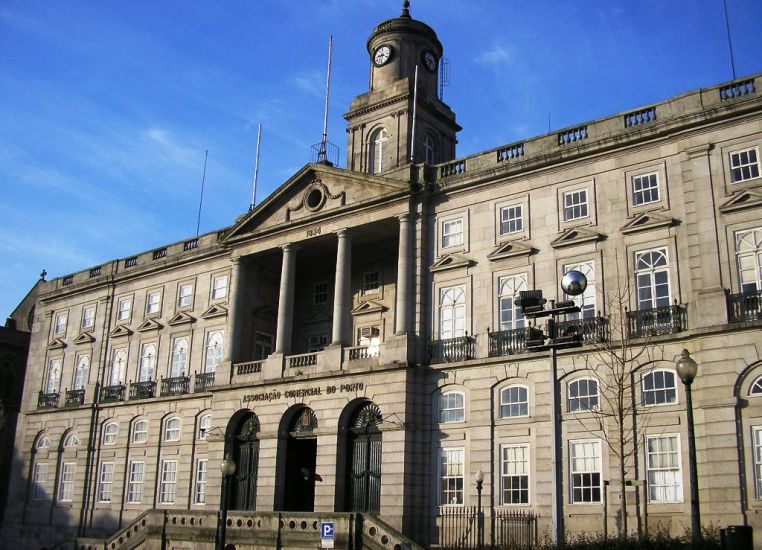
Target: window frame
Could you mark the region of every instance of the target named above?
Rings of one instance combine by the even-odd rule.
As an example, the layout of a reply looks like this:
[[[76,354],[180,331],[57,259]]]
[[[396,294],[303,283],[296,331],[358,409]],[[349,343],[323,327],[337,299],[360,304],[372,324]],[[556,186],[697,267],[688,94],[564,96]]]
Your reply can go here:
[[[524,204],[521,202],[517,202],[498,207],[498,234],[500,237],[522,233],[524,232]],[[519,215],[516,217],[505,219],[504,216],[504,212],[508,213],[518,208]],[[515,228],[511,230],[510,228],[511,224],[516,224]],[[508,224],[508,230],[504,230],[504,225]]]
[[[389,133],[384,127],[380,127],[373,130],[369,137],[368,160],[369,174],[379,174],[383,172],[385,167],[384,156],[386,145],[389,141]]]
[[[371,295],[376,296],[381,294],[381,272],[377,269],[372,271],[365,271],[362,275],[362,296]],[[375,281],[371,280],[375,274]]]
[[[81,390],[85,389],[89,381],[90,365],[90,353],[80,353],[75,358],[75,366],[72,379],[72,390]]]
[[[76,461],[66,461],[61,464],[61,469],[57,494],[57,501],[69,503],[73,501],[73,492],[76,479]],[[69,470],[67,474],[67,469]]]
[[[466,284],[456,284],[451,286],[445,286],[439,287],[437,308],[438,316],[438,335],[441,340],[465,336],[467,332],[467,305]],[[458,295],[454,295],[449,299],[451,303],[445,303],[446,294],[452,293],[458,293]],[[452,322],[452,328],[445,329],[445,322]],[[458,328],[458,320],[462,320],[462,327]],[[449,317],[444,314],[448,313]]]
[[[440,225],[441,230],[440,247],[443,250],[461,247],[465,246],[465,220],[463,216],[457,216],[441,220]],[[459,225],[459,231],[448,231],[448,228],[457,224]],[[450,242],[450,240],[457,236],[459,237]]]
[[[158,351],[158,346],[156,342],[146,342],[141,344],[140,355],[138,367],[138,382],[144,382],[151,381],[156,379],[156,374]],[[147,353],[151,350],[153,350],[153,354]]]
[[[147,443],[148,439],[148,421],[145,419],[139,419],[134,422],[132,429],[131,438],[130,437],[131,444],[143,444]],[[144,426],[144,429],[138,430],[138,426]],[[140,439],[137,436],[137,434],[143,434]]]
[[[168,417],[164,422],[162,433],[162,442],[169,443],[178,443],[181,439],[182,422],[180,417],[176,416]],[[176,420],[177,428],[170,427],[170,423],[174,423]],[[175,434],[176,432],[176,436],[172,435],[170,434]]]
[[[329,286],[328,282],[324,281],[318,281],[313,284],[313,305],[320,305],[329,303]]]
[[[132,296],[126,296],[124,297],[120,297],[117,302],[116,320],[117,324],[120,323],[129,323],[131,319],[132,311]]]
[[[189,335],[178,335],[172,338],[169,362],[169,378],[187,377],[188,375],[190,352],[190,346],[191,340]],[[185,348],[182,347],[182,342],[185,342]]]
[[[465,449],[462,447],[447,447],[439,449],[438,472],[438,498],[439,506],[455,507],[456,506],[463,506],[465,502]],[[449,457],[451,453],[458,455],[459,461],[445,461],[446,457]],[[446,501],[445,496],[454,493],[456,502],[450,502]],[[446,472],[451,464],[456,466],[456,472],[452,474]],[[454,482],[452,488],[447,487],[450,481]]]
[[[646,478],[648,481],[648,489],[647,498],[649,504],[659,504],[680,503],[684,502],[684,497],[682,477],[682,458],[681,439],[679,433],[666,433],[662,434],[645,435],[644,440],[644,454]],[[670,468],[664,467],[655,468],[651,466],[651,456],[656,453],[660,454],[675,453],[676,465]],[[675,449],[672,451],[656,451],[652,454],[649,444],[650,441],[667,439],[665,438],[673,438],[675,442]],[[673,473],[676,483],[670,486],[664,485],[658,485],[652,481],[651,472],[663,472],[668,471]],[[661,489],[659,488],[671,487],[676,494],[676,499],[658,498],[654,498],[653,488]]]
[[[54,318],[53,331],[54,337],[65,337],[67,331],[68,319],[68,311],[57,312]]]
[[[641,377],[641,404],[645,407],[654,407],[678,404],[678,387],[677,383],[678,377],[675,370],[666,368],[661,367],[655,368],[643,373]],[[656,387],[654,376],[658,373],[671,374],[673,383],[671,388],[666,386],[660,387]],[[674,398],[672,401],[667,401],[659,402],[657,397],[654,398],[654,402],[648,404],[646,395],[658,395],[663,392],[666,399],[670,390],[673,392]],[[646,379],[649,377],[654,380],[653,387],[649,389],[646,388]]]
[[[466,397],[462,390],[454,390],[440,391],[438,402],[438,418],[440,424],[464,423],[466,419]],[[451,406],[446,401],[452,397],[456,398],[455,403]],[[455,418],[450,419],[449,414],[454,414]],[[460,405],[457,401],[458,396],[460,399]],[[457,411],[460,411],[459,416]]]
[[[753,477],[754,481],[754,498],[758,500],[762,499],[762,425],[758,426],[751,426],[752,456],[752,464],[754,469],[754,473]]]
[[[114,421],[107,421],[103,426],[102,445],[116,445],[118,439],[119,427],[118,422]]]
[[[660,246],[652,248],[639,250],[634,251],[633,258],[634,258],[633,271],[635,282],[635,290],[636,310],[642,311],[670,306],[672,301],[671,266],[669,251],[667,246]],[[664,257],[665,265],[657,265],[658,261],[649,260],[647,267],[641,269],[637,268],[640,261],[646,254],[650,254],[652,258],[654,253],[659,253]],[[646,289],[645,285],[641,286],[641,276],[648,275],[649,279],[648,289],[650,296],[649,300],[641,299],[641,289]],[[656,276],[661,273],[666,273],[666,283],[656,281]],[[666,286],[667,291],[666,300],[664,304],[665,296],[659,296],[657,290]],[[645,305],[650,301],[650,307],[641,307],[641,305]]]
[[[146,298],[145,316],[160,316],[162,309],[163,293],[161,289],[157,290],[149,291]],[[158,298],[154,301],[152,301],[153,296]]]
[[[194,490],[194,497],[193,501],[194,505],[202,505],[206,504],[206,488],[208,480],[208,458],[197,458],[196,462]]]
[[[567,386],[567,412],[572,413],[578,413],[595,412],[600,410],[600,381],[592,376],[581,376],[568,381]],[[572,396],[572,386],[577,386],[582,382],[587,382],[587,386],[588,392],[583,395],[578,392],[576,396]],[[596,393],[590,393],[589,390],[591,382],[595,384]],[[572,408],[572,400],[579,404]],[[582,408],[582,402],[587,402],[588,406]],[[594,404],[591,402],[594,398]]]
[[[176,304],[177,310],[187,310],[193,308],[195,295],[195,284],[192,282],[178,283]],[[187,293],[184,290],[189,289]]]
[[[124,385],[126,379],[126,375],[128,356],[128,348],[124,347],[121,347],[112,349],[112,355],[110,363],[110,386]],[[123,358],[117,363],[118,356]],[[115,374],[120,374],[121,376],[117,378]],[[120,369],[116,369],[117,365],[120,365]]]
[[[566,316],[567,320],[591,319],[596,317],[597,313],[596,266],[595,260],[585,260],[567,264],[564,264],[562,270],[564,275],[570,271],[576,270],[584,274],[587,280],[587,286],[585,290],[581,295],[575,296],[571,296],[564,294],[565,299],[573,301],[581,308],[581,311]]]
[[[207,332],[205,339],[203,373],[217,372],[216,371],[223,361],[224,347],[224,330],[220,329],[214,329]],[[214,368],[210,368],[210,351],[213,351],[211,366]],[[214,343],[211,340],[217,336],[219,336],[219,341]]]
[[[48,368],[45,376],[44,387],[46,394],[53,394],[60,393],[61,379],[63,359],[58,357],[48,359]]]
[[[562,219],[564,223],[575,222],[590,217],[590,212],[589,187],[580,187],[568,191],[564,191],[562,195]],[[567,201],[567,197],[574,199],[574,197],[581,197],[584,193],[584,200],[570,203]],[[576,209],[579,209],[579,215],[574,214]]]
[[[603,501],[603,459],[601,439],[583,439],[581,440],[571,440],[568,442],[569,470],[569,505],[600,505]],[[587,445],[592,444],[592,448],[597,451],[592,456],[577,457],[574,453],[577,445]],[[575,468],[575,460],[592,460],[597,462],[597,469],[584,468],[579,470]],[[591,476],[586,484],[583,478],[579,484],[575,484],[575,475],[584,476]],[[578,501],[576,496],[577,486],[581,492],[581,497]],[[584,498],[584,491],[590,491],[590,498]],[[597,474],[597,486],[592,482]],[[597,499],[594,498],[597,492]]]
[[[736,270],[738,281],[738,288],[741,293],[752,293],[762,290],[762,226],[733,231],[733,236]],[[750,257],[752,265],[751,267],[754,272],[754,281],[745,283],[743,273],[750,271],[747,266],[746,270],[742,268],[742,258],[747,258]],[[747,235],[751,235],[751,248],[742,252],[740,249],[741,242],[745,240]],[[750,288],[753,284],[754,288]]]
[[[125,502],[128,504],[142,504],[144,483],[145,479],[145,461],[130,461],[127,477],[127,489],[125,497]],[[140,465],[140,470],[138,473],[134,467]],[[140,475],[138,480],[136,474]]]
[[[98,306],[94,305],[83,306],[80,327],[83,332],[86,332],[94,330],[95,324],[95,319],[97,311],[97,307]],[[88,315],[88,312],[92,312],[92,315]],[[89,324],[85,322],[89,320]]]
[[[273,353],[274,347],[274,335],[267,333],[259,331],[255,332],[254,345],[254,360],[263,360]],[[268,341],[265,342],[265,337]]]
[[[503,419],[510,418],[525,418],[529,417],[529,387],[524,384],[511,384],[501,388],[499,395],[499,418]],[[504,395],[510,395],[510,390],[514,389],[519,390],[519,399],[521,396],[521,392],[523,389],[525,401],[509,402],[504,402]],[[518,406],[520,412],[522,409],[522,405],[526,412],[517,414],[505,414],[504,407],[507,407],[509,411]]]
[[[524,290],[528,290],[528,273],[527,272],[501,276],[497,278],[498,309],[497,313],[498,317],[497,322],[500,331],[505,331],[525,328],[526,324],[526,319],[520,306],[516,304],[516,300],[520,291]],[[506,317],[510,311],[510,320]]]
[[[529,443],[500,444],[500,506],[509,506],[513,507],[518,506],[527,507],[532,505],[531,484],[531,452]],[[511,449],[520,449],[524,449],[524,456],[522,462],[525,468],[525,473],[506,473],[506,467],[507,463],[518,463],[518,460],[509,461],[505,451]],[[512,495],[516,492],[521,493],[526,492],[526,502],[506,501],[506,490]],[[525,478],[525,487],[521,486],[517,488],[513,487],[506,488],[506,479],[511,479],[514,478]]]
[[[659,171],[650,171],[631,175],[630,179],[632,206],[635,208],[646,207],[661,201],[661,187],[659,179]],[[654,183],[646,188],[641,186],[641,189],[636,189],[636,181],[642,182],[647,177],[649,184]],[[637,198],[640,194],[641,197],[649,196],[650,200],[643,200],[643,197],[639,203]]]
[[[207,440],[211,426],[212,414],[210,413],[206,413],[199,416],[197,439],[200,440]]]
[[[45,500],[46,494],[46,487],[48,480],[48,462],[35,462],[34,467],[32,481],[33,486],[32,491],[32,499],[39,502]]]
[[[164,505],[176,503],[177,493],[177,484],[178,460],[174,459],[163,459],[161,464],[158,503]]]
[[[227,273],[213,276],[211,285],[210,300],[213,301],[224,300],[228,297],[229,287],[229,276]],[[217,284],[218,281],[224,281],[224,285],[218,287]],[[217,294],[221,289],[225,291],[221,294]]]
[[[762,172],[760,164],[759,148],[756,144],[754,146],[731,150],[728,151],[728,169],[730,177],[730,181],[731,185],[734,185],[758,179],[762,176]],[[733,160],[734,155],[740,155],[744,153],[748,154],[751,152],[757,159],[753,162],[748,162],[734,167]],[[750,173],[754,173],[754,167],[756,167],[756,175],[751,175],[748,177],[741,177],[740,179],[736,179],[735,171],[739,170],[743,171],[743,169],[748,167],[750,168]]]
[[[97,502],[102,503],[111,503],[113,498],[113,492],[114,470],[115,463],[106,461],[107,462],[101,462],[98,471],[98,481]]]

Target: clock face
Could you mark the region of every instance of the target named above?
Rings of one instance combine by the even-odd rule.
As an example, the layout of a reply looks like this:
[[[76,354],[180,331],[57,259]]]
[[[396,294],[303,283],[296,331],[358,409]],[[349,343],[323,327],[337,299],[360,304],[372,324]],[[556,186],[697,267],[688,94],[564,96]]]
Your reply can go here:
[[[382,66],[386,64],[391,58],[392,54],[392,50],[391,46],[387,45],[380,45],[375,51],[373,57],[374,64],[377,66]]]
[[[422,60],[427,70],[433,73],[437,70],[437,60],[435,56],[432,52],[428,50],[424,50],[422,53]]]

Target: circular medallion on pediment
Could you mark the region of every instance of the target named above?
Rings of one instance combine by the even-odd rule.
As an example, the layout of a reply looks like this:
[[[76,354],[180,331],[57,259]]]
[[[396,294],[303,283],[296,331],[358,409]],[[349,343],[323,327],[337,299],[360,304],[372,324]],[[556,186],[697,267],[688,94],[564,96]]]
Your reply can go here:
[[[328,196],[327,187],[319,181],[315,181],[306,188],[303,197],[303,206],[309,211],[314,212],[320,210],[324,205]]]

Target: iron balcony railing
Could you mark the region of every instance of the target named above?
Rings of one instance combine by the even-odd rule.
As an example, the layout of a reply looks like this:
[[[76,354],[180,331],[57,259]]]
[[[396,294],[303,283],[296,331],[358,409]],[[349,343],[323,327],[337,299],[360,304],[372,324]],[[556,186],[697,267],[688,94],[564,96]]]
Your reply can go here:
[[[189,393],[190,378],[186,376],[178,376],[180,377],[163,378],[161,381],[161,396],[166,396],[181,395]]]
[[[60,393],[56,392],[50,393],[39,392],[38,403],[37,409],[44,409],[57,408],[59,405]]]
[[[195,376],[194,388],[194,392],[202,392],[206,391],[214,386],[215,380],[215,372],[206,372],[202,373],[196,373]]]
[[[489,348],[488,353],[490,357],[495,357],[516,354],[526,352],[525,344],[527,337],[527,329],[523,327],[521,328],[490,332],[488,330],[488,336]]]
[[[462,361],[475,358],[476,340],[476,336],[469,336],[467,333],[463,336],[447,339],[435,340],[430,343],[430,362],[434,363]]]
[[[130,400],[135,399],[142,399],[153,398],[155,395],[156,382],[152,380],[148,380],[144,381],[134,382],[130,384],[130,392],[129,396]]]
[[[64,407],[72,407],[79,406],[84,404],[85,391],[84,387],[80,389],[70,390],[66,391],[65,396]]]
[[[762,290],[744,292],[733,294],[728,294],[727,298],[728,302],[728,316],[729,322],[741,322],[758,320],[762,320]]]
[[[687,329],[687,310],[682,306],[676,304],[668,306],[626,312],[628,323],[628,333],[629,337],[633,338],[653,336],[670,334],[680,332]]]
[[[103,403],[110,403],[123,401],[125,396],[124,394],[125,390],[125,386],[121,384],[116,385],[104,386],[101,390],[101,397],[100,401]]]
[[[608,319],[599,316],[594,317],[559,321],[555,323],[555,337],[564,336],[568,336],[575,334],[581,335],[582,344],[592,344],[609,341],[610,337],[610,332]]]

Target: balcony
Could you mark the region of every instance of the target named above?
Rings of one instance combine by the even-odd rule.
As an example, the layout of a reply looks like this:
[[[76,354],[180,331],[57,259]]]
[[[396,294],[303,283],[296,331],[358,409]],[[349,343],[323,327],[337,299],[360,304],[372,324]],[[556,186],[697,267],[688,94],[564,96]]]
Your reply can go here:
[[[45,409],[58,408],[59,404],[60,397],[60,393],[57,392],[53,393],[47,393],[39,392],[37,409]]]
[[[370,346],[354,346],[346,348],[348,359],[350,361],[362,360],[379,356],[380,352],[378,345]]]
[[[470,336],[466,333],[464,336],[446,339],[431,341],[429,351],[430,363],[453,362],[462,361],[475,358],[476,342],[476,337]]]
[[[85,390],[83,387],[82,389],[68,390],[66,391],[65,396],[64,407],[74,407],[84,405]]]
[[[560,321],[555,324],[556,330],[556,337],[561,336],[569,336],[573,334],[580,334],[583,345],[589,345],[608,341],[610,338],[610,331],[608,319],[599,316],[595,317]]]
[[[681,332],[687,328],[687,311],[685,307],[675,304],[674,305],[626,312],[628,327],[628,336],[631,338],[637,338],[671,334]]]
[[[137,399],[142,399],[153,398],[155,395],[156,382],[151,380],[136,382],[130,384],[130,392],[129,396],[130,400]]]
[[[194,393],[204,392],[213,387],[215,382],[215,372],[205,372],[203,373],[196,373],[195,376],[194,389]]]
[[[288,368],[299,368],[317,365],[318,361],[318,356],[319,352],[313,352],[309,353],[296,355],[291,355],[287,357],[288,363]]]
[[[260,360],[252,361],[241,363],[237,363],[233,365],[235,370],[235,374],[239,376],[243,375],[261,373],[262,371],[262,366],[266,360]]]
[[[186,376],[178,376],[180,377],[163,378],[161,381],[161,397],[188,394],[189,392],[190,382],[190,378]]]
[[[101,389],[101,394],[100,399],[101,403],[111,403],[123,401],[125,396],[124,394],[126,389],[124,385],[118,384],[119,385],[105,386]]]
[[[727,298],[728,306],[728,319],[730,323],[741,322],[745,322],[758,320],[762,320],[762,290],[744,292],[733,294],[728,294]]]
[[[526,352],[525,344],[527,337],[527,328],[517,328],[508,330],[491,332],[488,331],[489,349],[488,353],[490,357],[495,357],[522,353]]]

